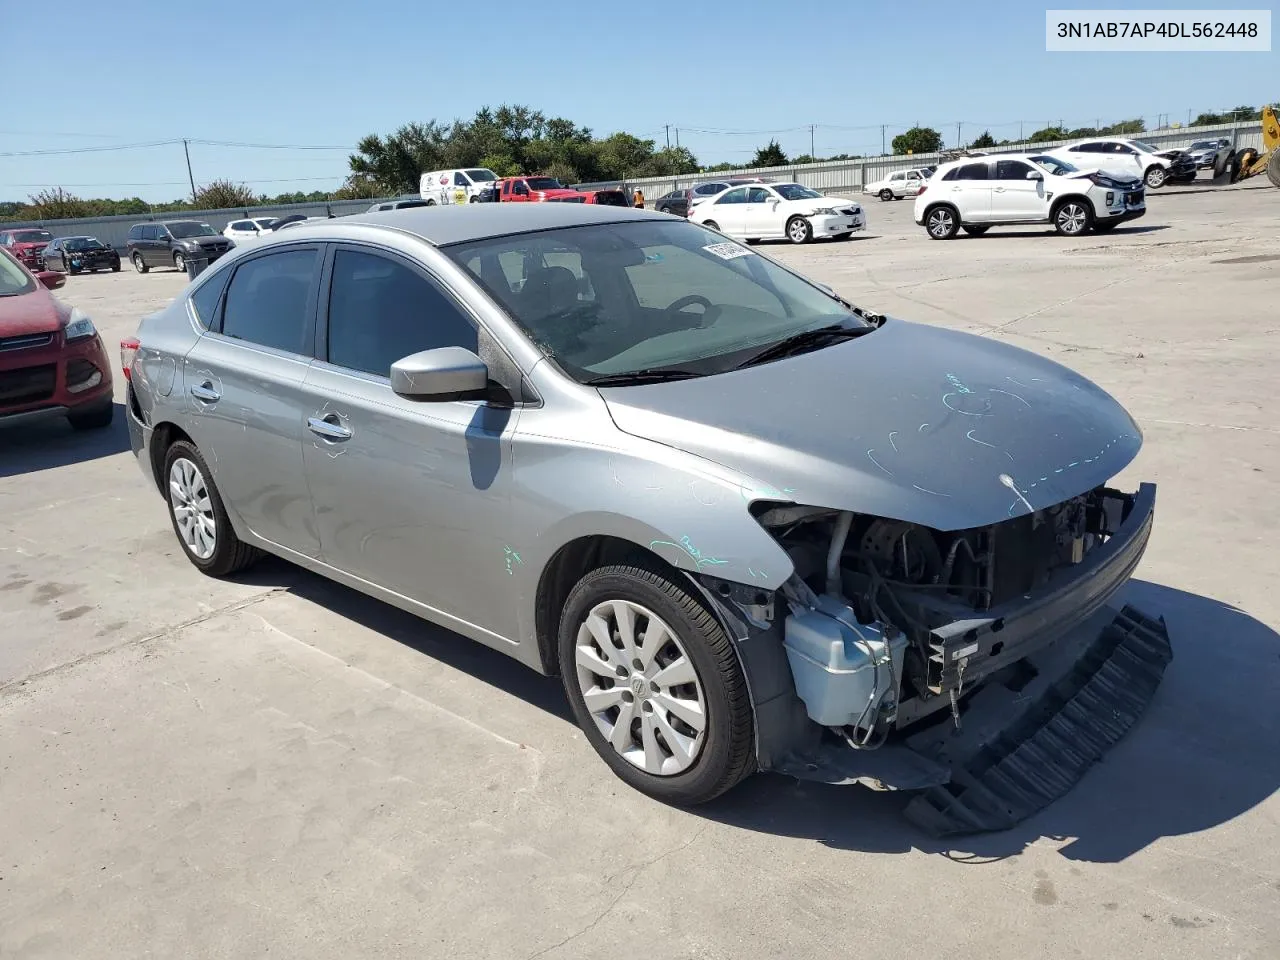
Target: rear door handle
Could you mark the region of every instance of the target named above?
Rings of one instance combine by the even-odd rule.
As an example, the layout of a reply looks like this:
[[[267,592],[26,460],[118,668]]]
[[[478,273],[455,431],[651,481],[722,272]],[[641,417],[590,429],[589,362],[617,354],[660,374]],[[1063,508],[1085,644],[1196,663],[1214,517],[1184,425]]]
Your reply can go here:
[[[206,380],[202,383],[191,387],[190,392],[193,397],[206,402],[217,402],[220,398],[220,393],[215,390],[211,381]]]
[[[349,439],[352,435],[352,430],[340,423],[335,415],[331,414],[325,418],[313,417],[309,418],[307,422],[308,429],[318,436],[331,441],[341,441]]]

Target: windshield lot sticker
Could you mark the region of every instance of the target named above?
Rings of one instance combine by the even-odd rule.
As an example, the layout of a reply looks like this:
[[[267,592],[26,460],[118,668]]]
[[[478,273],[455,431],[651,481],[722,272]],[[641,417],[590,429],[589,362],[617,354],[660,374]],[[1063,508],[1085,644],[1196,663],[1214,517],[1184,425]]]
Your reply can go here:
[[[731,242],[722,242],[703,246],[704,250],[724,260],[730,260],[741,257],[754,255],[754,252],[739,244]]]

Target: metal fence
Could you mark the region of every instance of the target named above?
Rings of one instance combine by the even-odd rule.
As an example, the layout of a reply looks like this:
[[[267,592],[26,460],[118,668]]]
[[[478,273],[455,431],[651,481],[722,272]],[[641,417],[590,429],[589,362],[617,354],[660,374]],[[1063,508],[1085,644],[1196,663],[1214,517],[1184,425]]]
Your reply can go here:
[[[943,156],[938,153],[890,156],[763,168],[749,168],[675,176],[628,179],[625,183],[630,190],[641,189],[648,205],[668,191],[687,188],[712,179],[733,176],[760,176],[775,180],[798,182],[822,193],[859,192],[864,185],[875,182],[896,171],[938,164]],[[1251,122],[1163,130],[1139,134],[1132,137],[1162,150],[1186,147],[1194,140],[1229,138],[1237,149],[1252,147],[1261,151],[1261,122]],[[1011,144],[983,149],[988,154],[1050,150],[1085,138],[1073,138],[1063,141]],[[590,189],[617,184],[613,182],[597,184],[577,184],[578,189]]]
[[[47,230],[56,237],[87,235],[94,236],[104,243],[123,251],[130,227],[137,223],[188,220],[209,224],[215,231],[221,232],[231,221],[269,216],[282,217],[293,214],[324,217],[349,215],[364,212],[377,201],[371,199],[323,201],[295,204],[243,207],[212,210],[193,210],[55,220],[23,221],[0,221],[0,230],[39,227]]]

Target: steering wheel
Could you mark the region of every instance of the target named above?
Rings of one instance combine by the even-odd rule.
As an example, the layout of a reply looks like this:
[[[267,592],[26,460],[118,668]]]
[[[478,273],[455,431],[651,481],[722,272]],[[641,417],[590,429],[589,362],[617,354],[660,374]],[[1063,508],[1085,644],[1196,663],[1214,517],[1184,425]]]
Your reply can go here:
[[[673,316],[691,305],[698,304],[703,305],[703,311],[698,320],[698,327],[704,327],[710,325],[719,316],[721,309],[713,304],[705,297],[695,294],[691,294],[680,298],[668,306],[665,311],[669,315]]]

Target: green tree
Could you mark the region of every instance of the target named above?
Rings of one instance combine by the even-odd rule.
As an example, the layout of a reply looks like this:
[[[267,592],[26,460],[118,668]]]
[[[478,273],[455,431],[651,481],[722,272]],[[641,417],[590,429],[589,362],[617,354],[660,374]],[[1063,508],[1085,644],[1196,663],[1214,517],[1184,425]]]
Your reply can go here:
[[[755,167],[774,167],[787,165],[789,161],[785,153],[776,140],[770,140],[766,146],[757,149],[750,166]]]
[[[223,179],[214,181],[197,188],[193,205],[193,209],[217,209],[254,206],[260,201],[247,186]]]
[[[383,195],[419,192],[421,173],[444,166],[444,145],[450,133],[434,120],[427,123],[412,123],[404,125],[394,133],[385,137],[370,135],[363,138],[357,144],[358,153],[351,155],[349,161],[350,172],[376,184],[376,194]]]
[[[988,130],[984,130],[970,145],[972,148],[979,149],[994,147],[997,143]]]
[[[894,137],[892,141],[893,152],[897,155],[934,153],[940,151],[942,144],[942,138],[940,133],[932,128],[924,127],[913,127],[904,133]]]
[[[1035,143],[1050,142],[1067,139],[1069,138],[1069,132],[1064,128],[1060,126],[1050,126],[1034,131],[1028,138],[1028,142]]]

